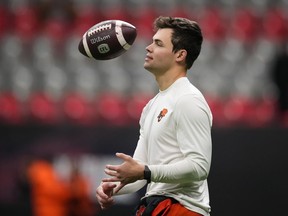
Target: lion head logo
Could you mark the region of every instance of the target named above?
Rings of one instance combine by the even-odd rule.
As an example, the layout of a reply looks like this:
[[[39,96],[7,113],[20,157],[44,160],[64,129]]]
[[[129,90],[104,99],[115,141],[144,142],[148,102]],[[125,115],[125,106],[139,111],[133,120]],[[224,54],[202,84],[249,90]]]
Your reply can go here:
[[[159,123],[164,116],[165,118],[165,116],[168,112],[169,111],[165,108],[163,109],[162,109],[157,117],[158,121]]]

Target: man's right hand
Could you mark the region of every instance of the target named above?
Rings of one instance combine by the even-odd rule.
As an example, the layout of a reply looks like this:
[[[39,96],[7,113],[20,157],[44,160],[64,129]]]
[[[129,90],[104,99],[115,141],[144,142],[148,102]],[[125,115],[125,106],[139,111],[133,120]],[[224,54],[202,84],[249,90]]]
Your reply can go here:
[[[114,200],[112,196],[113,196],[113,190],[117,185],[115,183],[107,182],[102,182],[100,186],[96,189],[96,197],[102,209],[106,209],[110,207],[110,206],[114,204]]]

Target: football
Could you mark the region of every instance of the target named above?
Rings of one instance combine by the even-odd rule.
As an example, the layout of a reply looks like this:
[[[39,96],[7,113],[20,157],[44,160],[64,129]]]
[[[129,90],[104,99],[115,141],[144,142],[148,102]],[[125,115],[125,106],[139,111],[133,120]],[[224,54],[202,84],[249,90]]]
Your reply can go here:
[[[137,34],[136,27],[129,23],[124,21],[118,20],[107,20],[99,23],[93,26],[85,32],[79,44],[78,48],[81,53],[89,58],[93,58],[99,60],[106,60],[115,58],[119,56],[128,50],[134,42],[136,38]]]

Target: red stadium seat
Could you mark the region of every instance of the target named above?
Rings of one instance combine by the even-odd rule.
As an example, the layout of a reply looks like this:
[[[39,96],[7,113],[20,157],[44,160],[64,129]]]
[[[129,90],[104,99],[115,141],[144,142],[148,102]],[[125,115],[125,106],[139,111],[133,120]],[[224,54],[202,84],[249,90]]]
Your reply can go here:
[[[59,119],[59,111],[57,101],[56,101],[50,96],[45,93],[39,92],[35,92],[35,93],[31,95],[28,101],[28,107],[30,115],[29,114],[30,120],[34,121],[38,123],[52,124],[57,122]]]
[[[127,21],[127,14],[125,9],[126,8],[116,4],[117,5],[110,6],[108,10],[102,9],[100,13],[101,13],[103,21],[104,20],[120,20]]]
[[[137,34],[143,38],[145,39],[147,38],[150,40],[153,34],[153,30],[152,25],[154,20],[157,15],[154,9],[146,7],[147,8],[141,8],[127,11],[128,17],[129,17],[128,20],[131,20],[131,24],[135,25],[137,29]]]
[[[10,93],[2,93],[0,96],[0,122],[2,123],[17,124],[22,122],[23,118],[23,112],[22,108],[23,108],[21,103],[14,94]]]
[[[82,95],[78,93],[70,93],[64,97],[62,103],[65,118],[70,122],[80,124],[91,124],[95,122],[97,116],[95,110],[92,110],[92,106],[91,102]]]
[[[97,9],[93,7],[87,7],[89,8],[84,7],[86,8],[80,8],[75,12],[77,12],[74,27],[74,32],[78,35],[82,36],[86,31],[97,23],[103,20],[101,14]]]
[[[203,34],[205,38],[209,40],[216,41],[222,40],[225,38],[226,34],[225,23],[225,19],[218,7],[212,7],[204,10],[204,13],[201,15],[200,20],[199,22],[202,27]]]
[[[249,126],[258,127],[263,127],[273,123],[275,116],[276,111],[275,108],[275,102],[273,99],[267,98],[266,98],[259,100],[254,100],[253,102],[252,109],[252,115],[248,123]]]
[[[170,15],[174,17],[180,17],[189,18],[187,19],[195,20],[196,22],[200,21],[198,19],[198,15],[199,15],[195,10],[191,10],[191,8],[190,8],[185,5],[180,5],[182,6],[175,7],[171,9],[170,10],[169,16]]]
[[[69,35],[71,30],[70,25],[67,21],[61,19],[55,18],[51,18],[47,20],[43,27],[43,34],[45,35],[53,41],[53,43],[60,45],[63,45],[67,39],[67,38]]]
[[[231,36],[235,38],[244,42],[251,42],[258,38],[257,37],[259,33],[259,25],[260,23],[258,18],[253,10],[249,8],[241,8],[236,11],[236,12],[233,18],[232,17],[231,30]]]
[[[227,126],[228,122],[226,120],[223,116],[223,102],[221,98],[218,98],[214,96],[205,95],[205,97],[210,108],[213,116],[213,126],[220,127],[222,127]]]
[[[288,31],[288,27],[287,23],[288,21],[286,17],[285,18],[285,14],[284,10],[278,9],[277,8],[275,9],[273,8],[269,10],[263,16],[263,27],[264,35],[265,35],[267,39],[277,42],[278,41],[282,41],[287,40]]]
[[[0,38],[4,36],[7,32],[8,33],[9,28],[10,24],[9,21],[10,19],[9,14],[10,14],[7,8],[3,6],[0,6]]]
[[[38,20],[37,14],[33,7],[20,7],[13,13],[14,17],[14,29],[16,34],[23,40],[30,40],[34,39],[38,32],[39,25]]]
[[[138,124],[142,111],[144,107],[147,103],[152,97],[151,95],[144,94],[142,95],[138,94],[133,96],[128,100],[126,105],[127,109],[127,113],[132,122],[132,123],[136,123]]]
[[[251,114],[253,110],[252,111],[251,101],[250,99],[240,96],[231,96],[225,103],[223,109],[223,116],[225,120],[225,121],[229,122],[230,125],[247,125],[247,121],[248,123],[253,116]]]
[[[126,100],[120,95],[113,93],[104,93],[104,94],[98,97],[97,99],[96,108],[99,114],[99,117],[102,124],[107,125],[126,125],[128,122],[127,112],[125,104],[126,104]]]

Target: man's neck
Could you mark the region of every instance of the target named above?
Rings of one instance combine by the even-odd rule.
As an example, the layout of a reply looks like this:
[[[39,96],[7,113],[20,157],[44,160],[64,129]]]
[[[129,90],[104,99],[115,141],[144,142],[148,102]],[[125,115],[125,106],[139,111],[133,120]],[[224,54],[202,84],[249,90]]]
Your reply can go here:
[[[176,80],[182,77],[186,77],[186,71],[182,71],[184,72],[175,73],[171,73],[167,72],[167,73],[157,76],[156,75],[156,80],[158,84],[160,90],[163,91],[170,87]]]

